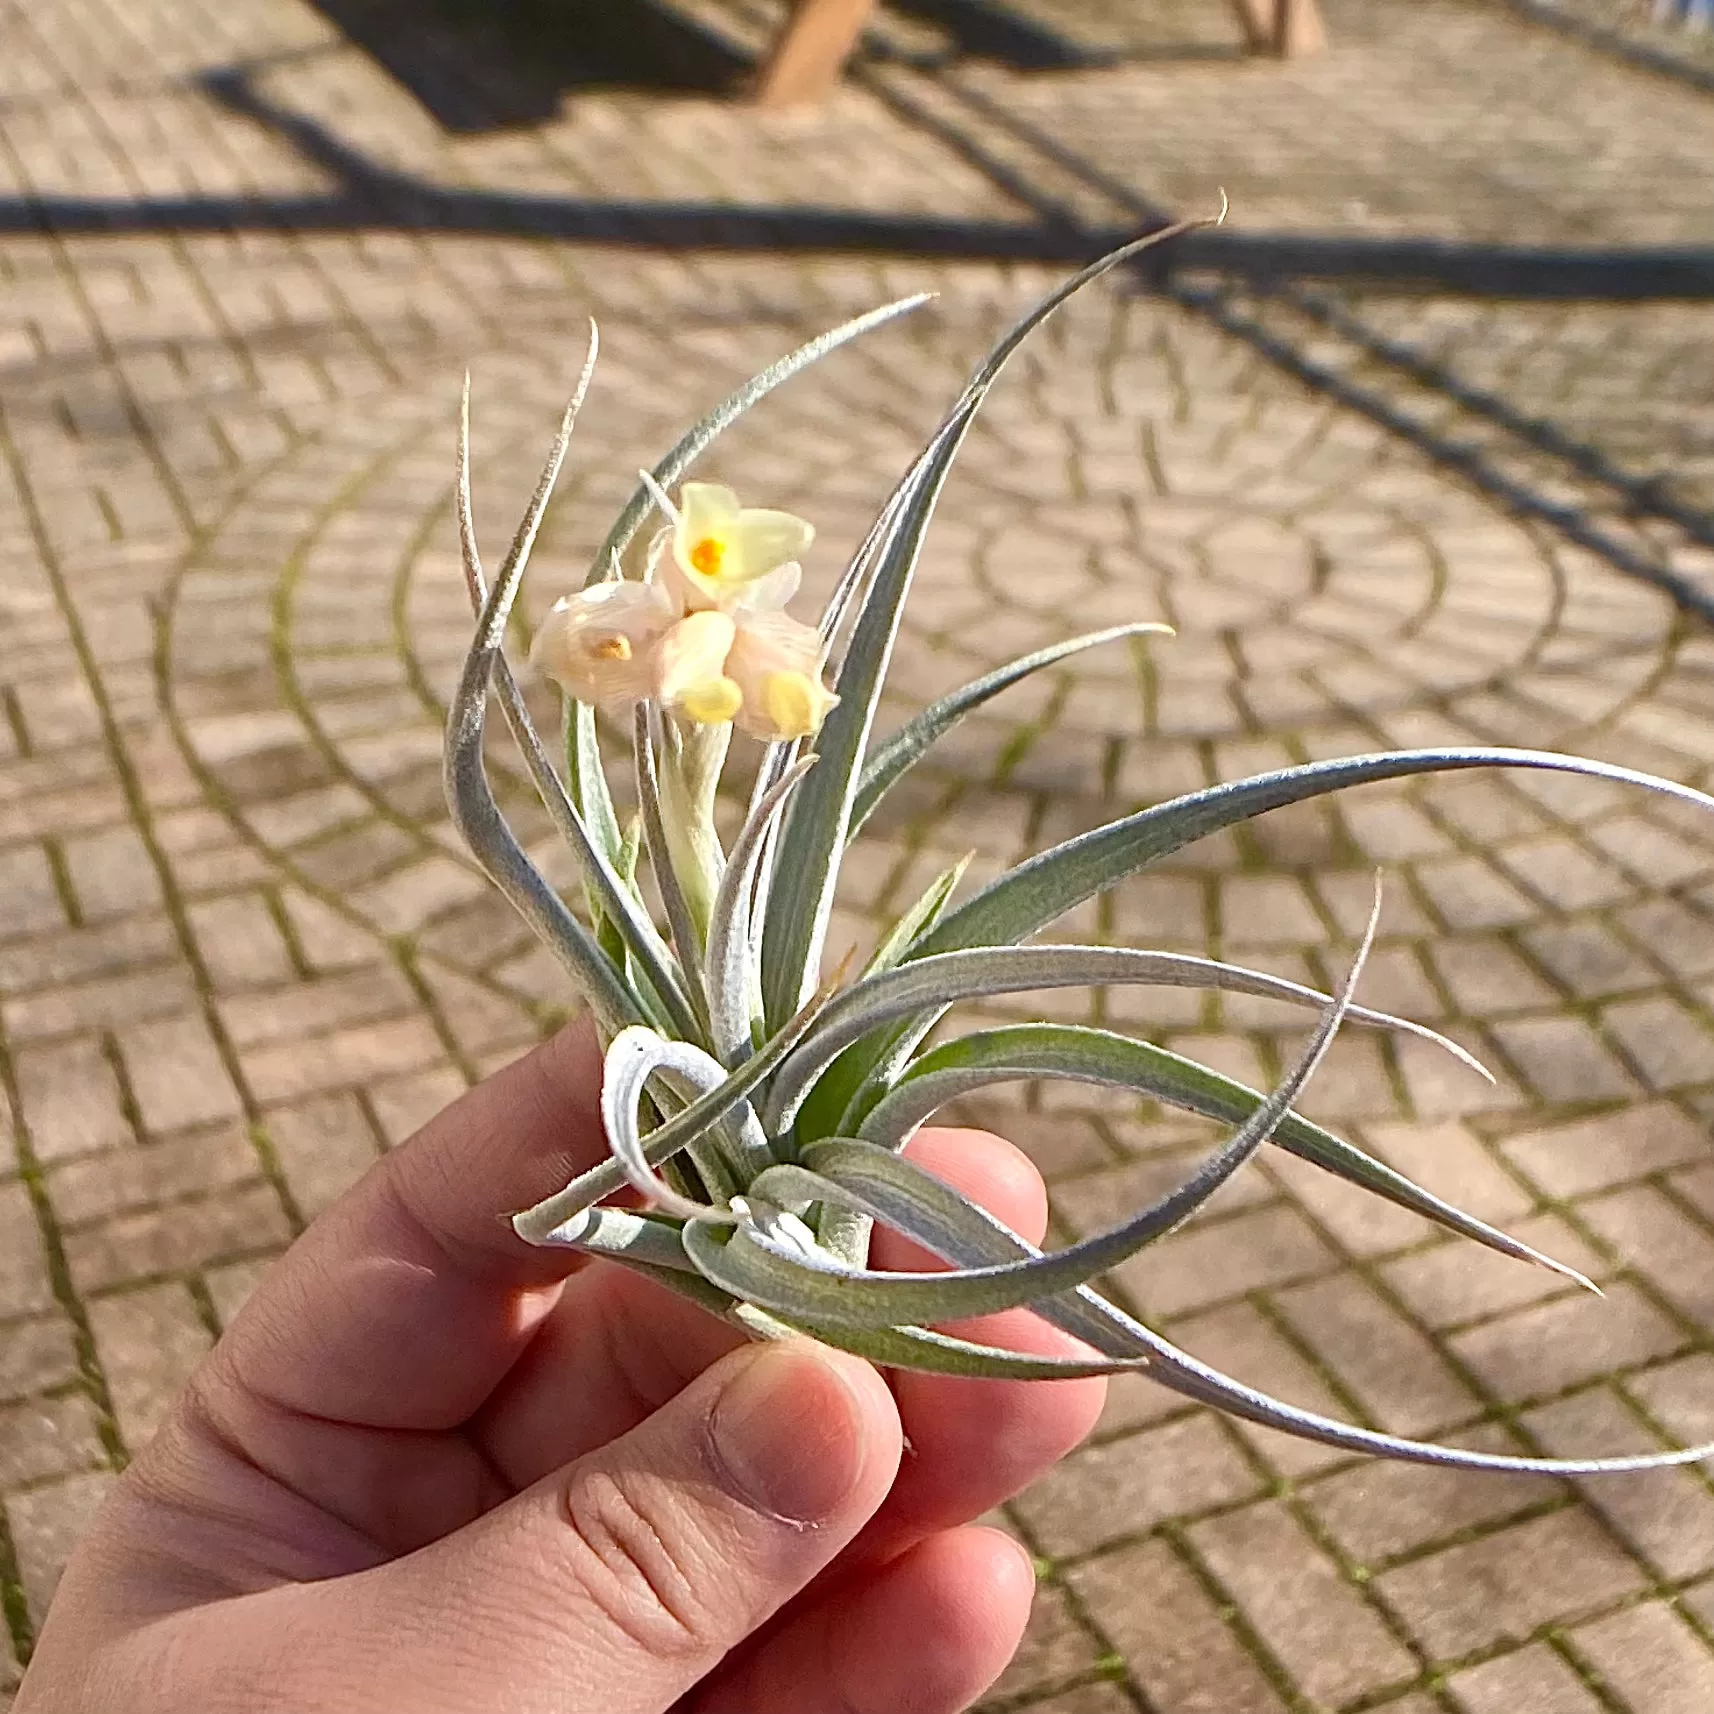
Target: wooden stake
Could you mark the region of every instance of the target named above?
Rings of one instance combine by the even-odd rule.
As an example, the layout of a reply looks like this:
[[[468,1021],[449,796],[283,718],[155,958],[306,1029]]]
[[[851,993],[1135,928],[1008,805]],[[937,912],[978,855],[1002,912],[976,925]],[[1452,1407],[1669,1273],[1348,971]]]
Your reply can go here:
[[[1253,52],[1271,51],[1274,45],[1275,33],[1275,0],[1228,0],[1244,39],[1246,49]]]
[[[876,0],[794,0],[793,12],[777,38],[760,73],[753,96],[758,105],[771,108],[821,101],[837,83],[844,61],[857,42],[873,10]]]
[[[1274,38],[1274,50],[1279,56],[1288,58],[1324,50],[1327,45],[1327,37],[1317,0],[1276,0]]]
[[[1317,0],[1229,0],[1248,50],[1290,57],[1325,49],[1328,41]]]

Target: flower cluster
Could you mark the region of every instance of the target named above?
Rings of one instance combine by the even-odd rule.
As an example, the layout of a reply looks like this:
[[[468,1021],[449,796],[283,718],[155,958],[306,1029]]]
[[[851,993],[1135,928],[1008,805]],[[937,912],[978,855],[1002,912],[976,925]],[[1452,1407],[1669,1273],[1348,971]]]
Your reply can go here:
[[[733,723],[754,737],[770,741],[812,737],[836,699],[822,682],[823,648],[820,633],[783,612],[801,580],[799,557],[813,540],[813,526],[787,512],[742,506],[732,489],[716,483],[685,482],[676,508],[663,492],[655,496],[672,522],[656,543],[646,581],[612,578],[560,599],[535,639],[531,663],[578,701],[614,709],[649,699],[684,720],[705,724]]]

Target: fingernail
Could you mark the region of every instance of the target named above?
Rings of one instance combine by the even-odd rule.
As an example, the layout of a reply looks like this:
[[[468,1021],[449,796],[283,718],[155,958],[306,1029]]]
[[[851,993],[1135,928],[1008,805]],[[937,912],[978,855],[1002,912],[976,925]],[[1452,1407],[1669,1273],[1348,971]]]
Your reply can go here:
[[[996,1529],[993,1533],[1000,1537],[1014,1552],[1028,1580],[1032,1587],[1040,1581],[1041,1569],[1034,1554],[1025,1545],[1003,1531]]]
[[[807,1342],[761,1346],[719,1395],[709,1418],[710,1446],[730,1492],[756,1509],[795,1524],[815,1524],[829,1518],[853,1492],[862,1473],[866,1423],[861,1404],[829,1354]]]

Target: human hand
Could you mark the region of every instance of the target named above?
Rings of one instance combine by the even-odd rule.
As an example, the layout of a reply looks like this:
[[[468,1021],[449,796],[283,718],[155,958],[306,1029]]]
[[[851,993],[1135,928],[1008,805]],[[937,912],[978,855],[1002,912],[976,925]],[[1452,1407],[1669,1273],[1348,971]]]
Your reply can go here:
[[[621,1268],[523,1244],[501,1216],[548,1194],[604,1153],[595,1103],[601,1064],[590,1032],[574,1026],[466,1096],[376,1167],[287,1252],[195,1375],[169,1423],[123,1478],[69,1565],[21,1689],[16,1714],[953,1714],[988,1687],[1017,1645],[1034,1587],[1028,1560],[1004,1535],[969,1524],[1081,1440],[1101,1407],[1101,1382],[993,1383],[877,1371],[808,1341],[752,1346],[728,1326]],[[1031,1238],[1046,1226],[1042,1181],[1019,1151],[981,1132],[923,1132],[911,1153]],[[983,1336],[1040,1353],[1071,1347],[1021,1311],[982,1323]],[[881,1235],[876,1266],[932,1266],[918,1251]]]

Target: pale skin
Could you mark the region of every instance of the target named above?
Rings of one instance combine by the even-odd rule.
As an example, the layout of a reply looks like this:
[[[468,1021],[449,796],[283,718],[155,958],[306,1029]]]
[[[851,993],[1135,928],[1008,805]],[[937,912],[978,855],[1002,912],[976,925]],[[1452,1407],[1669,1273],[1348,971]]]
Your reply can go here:
[[[1101,1408],[1102,1382],[998,1383],[890,1374],[805,1341],[765,1347],[618,1268],[523,1245],[502,1216],[551,1192],[603,1153],[594,1103],[601,1066],[589,1031],[575,1025],[467,1095],[379,1164],[288,1251],[202,1366],[160,1437],[134,1462],[72,1559],[26,1675],[14,1714],[954,1714],[983,1693],[1016,1648],[1034,1591],[1030,1562],[1008,1537],[970,1522],[1025,1485],[1086,1435]],[[1046,1226],[1042,1181],[1022,1153],[986,1133],[940,1130],[919,1136],[912,1155],[1035,1240]],[[1041,1353],[1077,1349],[1022,1311],[979,1324],[984,1338]],[[902,1241],[879,1239],[877,1266],[932,1265]]]

